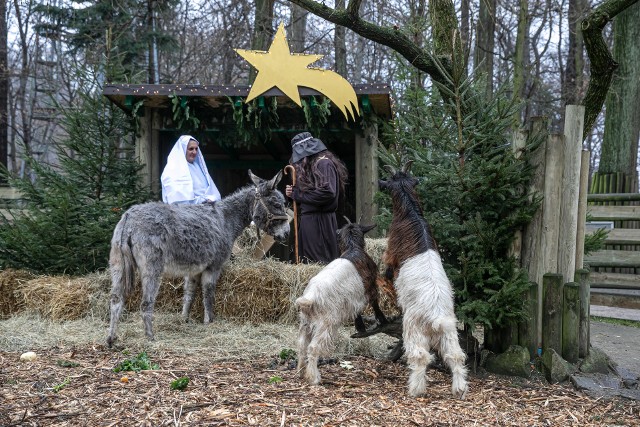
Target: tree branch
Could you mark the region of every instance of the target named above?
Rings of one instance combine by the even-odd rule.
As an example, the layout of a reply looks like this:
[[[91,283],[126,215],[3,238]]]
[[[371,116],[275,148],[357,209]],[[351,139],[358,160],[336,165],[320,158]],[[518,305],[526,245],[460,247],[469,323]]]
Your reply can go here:
[[[583,134],[584,140],[588,137],[603,106],[616,69],[619,65],[614,59],[602,35],[603,28],[617,15],[640,0],[607,0],[586,16],[581,23],[581,29],[583,33],[585,46],[591,65],[591,76],[585,97],[582,102],[585,107],[585,116]]]
[[[430,53],[418,46],[397,27],[380,26],[371,22],[362,19],[359,15],[359,7],[361,0],[351,1],[346,11],[333,9],[323,4],[313,0],[290,0],[291,2],[304,8],[310,12],[332,23],[346,27],[363,37],[375,42],[389,47],[397,52],[410,62],[415,67],[428,74],[436,81],[442,81],[443,77],[436,66]]]

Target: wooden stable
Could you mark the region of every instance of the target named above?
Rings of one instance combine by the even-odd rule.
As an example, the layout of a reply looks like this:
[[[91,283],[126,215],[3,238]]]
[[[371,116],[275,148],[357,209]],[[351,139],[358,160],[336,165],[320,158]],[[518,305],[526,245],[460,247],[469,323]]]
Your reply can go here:
[[[354,85],[362,117],[355,122],[346,120],[341,112],[332,103],[326,123],[315,130],[309,126],[304,110],[290,100],[276,87],[266,92],[253,103],[254,115],[250,117],[251,123],[242,124],[253,136],[247,141],[238,131],[238,112],[247,117],[250,111],[244,101],[251,86],[239,85],[153,85],[111,84],[105,86],[103,94],[121,109],[138,117],[138,129],[135,143],[136,155],[144,165],[142,175],[150,188],[160,193],[160,176],[170,149],[181,134],[191,134],[198,139],[210,172],[223,197],[248,183],[246,170],[250,169],[259,176],[270,177],[289,163],[291,152],[290,140],[297,132],[310,131],[345,162],[350,172],[345,204],[339,213],[339,223],[345,214],[352,220],[372,222],[377,212],[374,196],[377,190],[378,172],[377,149],[381,122],[390,120],[392,116],[389,85],[384,84]],[[189,107],[190,114],[200,119],[197,129],[179,128],[174,115],[177,101],[181,108]],[[300,87],[301,98],[307,101],[312,113],[320,108],[317,103],[324,97],[317,91]],[[258,119],[261,126],[252,128]],[[281,185],[284,189],[287,180],[286,176]],[[276,110],[277,124],[272,121]]]

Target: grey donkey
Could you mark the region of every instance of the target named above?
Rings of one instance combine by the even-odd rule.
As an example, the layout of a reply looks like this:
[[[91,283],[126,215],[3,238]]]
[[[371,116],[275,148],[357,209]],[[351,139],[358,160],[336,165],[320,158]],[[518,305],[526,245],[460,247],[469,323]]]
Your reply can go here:
[[[278,241],[285,241],[288,237],[290,227],[285,210],[285,197],[276,188],[282,177],[281,170],[269,181],[261,179],[249,170],[249,176],[253,184],[240,189],[214,204],[188,205],[175,205],[153,202],[133,206],[125,212],[114,230],[109,261],[112,280],[110,307],[110,325],[107,343],[111,348],[116,340],[117,325],[125,300],[134,287],[136,268],[142,283],[142,296],[141,309],[146,338],[153,340],[152,320],[154,307],[162,276],[185,277],[182,317],[187,321],[197,285],[201,282],[204,302],[204,323],[212,322],[214,314],[215,288],[223,265],[230,257],[233,244],[245,228],[253,221],[258,229],[272,236]]]

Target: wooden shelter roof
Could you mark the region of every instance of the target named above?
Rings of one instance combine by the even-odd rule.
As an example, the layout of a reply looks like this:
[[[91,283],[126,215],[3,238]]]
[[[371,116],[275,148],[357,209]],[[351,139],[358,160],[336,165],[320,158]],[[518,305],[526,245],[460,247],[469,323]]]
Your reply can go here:
[[[246,98],[252,86],[246,85],[212,85],[178,84],[108,84],[104,86],[103,94],[122,109],[130,113],[133,104],[143,100],[143,106],[147,108],[169,108],[171,104],[169,97],[175,95],[183,97],[198,97],[208,105],[215,109],[228,102],[228,97],[237,97]],[[390,88],[388,84],[381,83],[353,85],[360,104],[360,108],[365,110],[370,108],[378,117],[389,120],[392,116],[392,104],[390,96]],[[288,104],[300,108],[294,104],[278,89],[274,87],[260,96],[265,97],[277,97],[279,106],[284,106]],[[301,87],[300,92],[301,97],[310,96],[322,96],[320,92],[309,88]]]

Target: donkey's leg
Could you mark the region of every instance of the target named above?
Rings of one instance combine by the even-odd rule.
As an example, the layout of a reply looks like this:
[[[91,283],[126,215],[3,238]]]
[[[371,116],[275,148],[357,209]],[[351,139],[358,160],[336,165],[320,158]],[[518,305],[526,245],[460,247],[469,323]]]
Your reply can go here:
[[[426,372],[427,368],[434,358],[430,351],[430,337],[427,332],[425,325],[419,322],[406,322],[406,316],[403,325],[403,340],[408,364],[411,372],[410,373],[408,383],[408,391],[411,396],[419,396],[425,393],[427,385],[427,379]]]
[[[458,332],[455,324],[451,324],[443,325],[442,332],[439,342],[439,351],[441,356],[452,372],[452,392],[454,396],[463,400],[468,390],[467,377],[467,369],[465,365],[466,356],[459,344]]]
[[[214,317],[215,295],[216,285],[221,272],[220,268],[216,270],[206,270],[202,273],[201,278],[203,296],[204,314],[204,323],[210,323]]]
[[[200,281],[200,275],[192,277],[186,276],[184,277],[183,294],[183,302],[182,317],[185,322],[189,322],[189,314],[193,301],[197,285]]]
[[[112,284],[110,302],[110,324],[109,333],[107,339],[107,344],[110,349],[116,340],[117,325],[121,314],[124,302],[124,290],[122,264],[118,263],[111,266],[110,270],[112,279]]]
[[[141,275],[142,287],[142,294],[141,309],[145,332],[146,337],[150,340],[154,340],[154,337],[152,325],[154,305],[158,294],[161,278],[161,272],[147,272]]]

